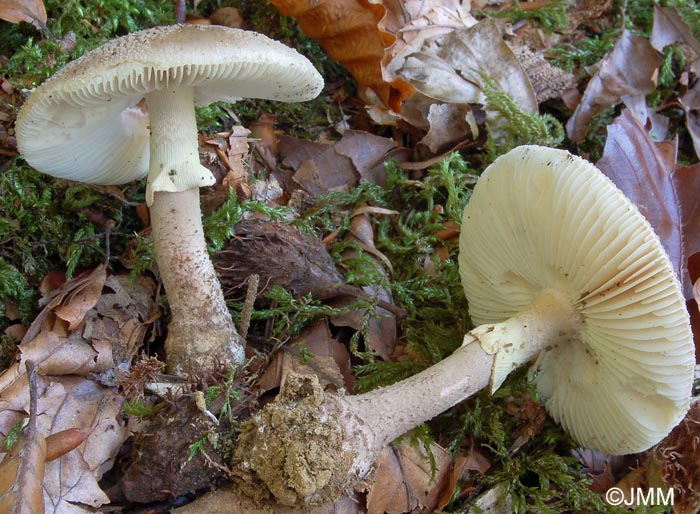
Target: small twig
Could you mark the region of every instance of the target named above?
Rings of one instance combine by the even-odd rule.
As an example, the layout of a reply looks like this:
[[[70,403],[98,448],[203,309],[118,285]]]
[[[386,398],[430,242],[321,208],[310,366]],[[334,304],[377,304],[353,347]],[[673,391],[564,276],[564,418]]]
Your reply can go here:
[[[37,428],[38,397],[37,384],[37,372],[35,363],[28,359],[25,364],[29,385],[30,406],[29,413],[29,421],[27,429],[29,433],[35,433]]]
[[[245,340],[247,336],[254,307],[255,300],[257,296],[260,276],[257,274],[251,274],[248,278],[248,285],[245,299],[241,315],[241,320],[239,330],[240,336]]]

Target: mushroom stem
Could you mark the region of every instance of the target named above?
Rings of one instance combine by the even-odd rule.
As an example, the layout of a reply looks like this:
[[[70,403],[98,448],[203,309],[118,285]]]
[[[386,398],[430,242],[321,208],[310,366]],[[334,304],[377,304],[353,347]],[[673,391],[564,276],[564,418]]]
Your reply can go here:
[[[567,340],[578,341],[582,323],[572,301],[564,294],[553,289],[545,289],[522,310],[505,322],[480,326],[466,335],[462,346],[451,355],[422,372],[400,382],[364,394],[352,396],[326,394],[316,414],[300,433],[310,437],[319,432],[314,425],[326,426],[337,423],[342,433],[342,446],[327,450],[338,457],[337,463],[350,462],[345,471],[348,482],[340,484],[335,496],[368,474],[379,451],[396,438],[490,385],[492,390],[497,389],[510,371],[529,361],[541,351]],[[304,403],[298,398],[287,398],[282,395],[291,426],[287,427],[280,416],[256,416],[243,427],[245,436],[240,439],[237,454],[247,468],[253,468],[260,477],[268,476],[269,470],[257,470],[252,463],[256,461],[266,467],[271,462],[287,462],[284,458],[263,455],[267,448],[279,449],[281,445],[271,440],[294,430],[304,416],[292,414],[296,406]],[[290,472],[292,467],[271,474],[277,480],[284,476],[288,483],[284,493],[285,501],[295,497],[299,505],[304,505],[309,497],[327,499],[334,494],[310,490],[308,483],[304,481],[304,489],[293,491],[299,482]],[[321,488],[339,485],[332,480],[321,484]],[[274,426],[264,426],[265,420],[274,419]],[[308,391],[313,388],[295,386],[298,391]],[[258,459],[249,458],[257,453]],[[314,468],[310,461],[307,466]]]
[[[581,326],[579,317],[570,301],[559,290],[547,289],[534,298],[525,308],[505,322],[479,326],[465,335],[462,346],[442,361],[413,376],[392,385],[359,395],[343,397],[354,417],[362,421],[367,446],[375,453],[401,435],[438,415],[487,386],[493,392],[498,389],[509,373],[530,361],[543,350],[562,343],[563,334],[573,342],[578,340]]]
[[[171,310],[171,317],[165,346],[169,371],[177,374],[198,369],[211,369],[217,360],[231,364],[243,362],[244,344],[236,330],[224,299],[220,284],[207,250],[202,225],[198,186],[212,183],[212,173],[200,164],[199,158],[192,88],[172,88],[146,95],[151,127],[151,147],[147,199],[151,212],[151,221],[156,258]],[[181,191],[186,180],[185,189]]]
[[[156,192],[151,209],[151,218],[156,258],[170,308],[171,314],[165,346],[168,370],[177,374],[198,369],[211,369],[216,359],[230,364],[241,363],[244,358],[244,345],[234,325],[206,247],[201,219],[199,203],[199,191],[195,188],[178,193]]]
[[[151,134],[150,147],[150,158],[146,197],[148,206],[152,204],[154,191],[167,191],[172,192],[212,185],[215,181],[211,171],[201,165],[199,158],[198,136],[194,106],[194,91],[191,87],[174,87],[150,93],[145,96],[148,108]]]

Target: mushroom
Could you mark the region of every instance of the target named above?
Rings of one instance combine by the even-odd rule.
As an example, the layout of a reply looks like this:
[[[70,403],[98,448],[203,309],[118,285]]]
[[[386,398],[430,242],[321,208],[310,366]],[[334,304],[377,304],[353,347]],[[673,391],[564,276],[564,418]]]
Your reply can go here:
[[[216,362],[241,363],[244,357],[244,342],[237,333],[206,248],[201,219],[198,188],[216,182],[211,172],[200,164],[194,107],[218,101],[232,102],[244,97],[296,102],[315,98],[323,86],[322,78],[308,60],[293,50],[258,33],[218,26],[174,25],[144,30],[113,40],[67,65],[33,92],[17,118],[16,133],[19,150],[30,165],[51,176],[96,184],[121,184],[148,176],[145,198],[150,209],[155,253],[171,312],[166,347],[168,369],[174,373],[212,367]],[[141,108],[145,99],[147,115]]]
[[[495,161],[482,175],[465,210],[461,227],[459,267],[471,317],[479,326],[466,334],[463,345],[443,361],[404,381],[360,395],[326,393],[306,377],[289,376],[281,398],[285,408],[277,412],[273,402],[244,424],[234,462],[243,470],[253,470],[279,501],[291,506],[329,502],[368,473],[378,452],[395,438],[444,411],[485,387],[494,392],[512,370],[532,361],[529,376],[548,412],[583,446],[613,454],[640,452],[659,442],[682,419],[689,406],[695,360],[694,346],[685,303],[676,274],[656,234],[634,205],[593,165],[564,151],[534,146],[520,146]],[[323,446],[331,458],[318,463],[310,462],[294,443],[307,437],[303,447]],[[290,448],[284,458],[269,453],[283,446]]]

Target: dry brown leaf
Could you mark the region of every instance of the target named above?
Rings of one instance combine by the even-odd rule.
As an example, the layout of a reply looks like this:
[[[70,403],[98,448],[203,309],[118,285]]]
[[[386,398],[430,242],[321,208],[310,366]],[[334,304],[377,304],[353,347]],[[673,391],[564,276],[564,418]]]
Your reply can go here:
[[[577,108],[567,123],[567,133],[572,142],[576,143],[581,141],[587,136],[589,121],[609,107],[623,101],[631,103],[635,98],[643,97],[655,89],[658,69],[662,61],[661,57],[648,40],[625,29],[610,54],[598,64],[598,70],[591,79]],[[642,120],[646,122],[646,108]]]
[[[397,112],[401,111],[401,101],[412,93],[412,88],[402,80],[385,81],[383,77],[380,62],[384,55],[385,49],[394,42],[395,36],[378,29],[378,21],[386,15],[386,8],[379,3],[361,0],[270,0],[282,14],[295,17],[303,31],[309,36],[317,41],[330,57],[342,63],[357,81],[360,87],[370,87],[386,106]]]
[[[43,495],[42,491],[44,476],[45,463],[56,459],[66,454],[79,446],[85,439],[85,434],[77,429],[71,429],[52,434],[45,438],[38,436],[32,439],[25,437],[30,426],[26,426],[23,434],[7,454],[0,465],[0,514],[17,514],[24,512],[31,514],[44,513]],[[15,500],[20,500],[19,504],[13,505]],[[18,494],[13,493],[18,490]]]
[[[452,499],[458,483],[474,473],[485,474],[491,466],[491,460],[485,452],[473,446],[471,446],[465,455],[458,455],[455,460],[452,470],[449,475],[448,483],[441,495],[437,507],[442,510]],[[466,487],[462,486],[460,489],[460,494],[468,494],[474,491],[476,487]]]
[[[10,514],[44,514],[42,489],[44,478],[46,455],[46,442],[43,436],[39,433],[38,424],[38,383],[36,367],[31,363],[27,363],[25,370],[29,377],[29,393],[30,399],[28,423],[23,429],[21,438],[5,456],[0,467],[0,512]]]
[[[256,384],[264,392],[280,387],[284,382],[288,373],[293,372],[305,375],[316,375],[320,383],[325,387],[330,384],[336,390],[343,388],[351,391],[354,384],[349,354],[345,346],[332,337],[327,319],[321,319],[313,323],[290,341],[273,357],[272,361]]]
[[[485,103],[483,94],[481,90],[479,73],[483,72],[489,75],[499,88],[511,94],[516,102],[529,114],[538,111],[534,92],[527,76],[511,49],[503,40],[504,29],[502,24],[490,18],[486,18],[470,28],[452,31],[432,39],[425,40],[420,48],[404,56],[402,60],[396,59],[387,65],[388,71],[407,80],[421,93],[428,97],[442,102],[456,104]],[[493,62],[498,62],[498,67],[493,66]]]
[[[33,339],[38,335],[40,331],[46,329],[52,325],[55,314],[55,310],[66,302],[66,298],[70,298],[71,295],[93,281],[104,281],[102,277],[105,272],[103,264],[91,271],[83,273],[65,283],[65,273],[61,272],[50,272],[42,281],[40,288],[43,296],[40,302],[45,305],[42,310],[36,317],[29,327],[22,341],[23,344]]]
[[[689,277],[694,286],[692,292],[693,298],[687,300],[687,307],[690,317],[690,321],[696,345],[696,356],[700,356],[700,252],[690,256],[688,260],[688,267]]]
[[[680,103],[684,110],[686,115],[686,126],[692,141],[696,156],[700,157],[700,81],[695,81],[692,86],[680,97]]]
[[[603,156],[597,165],[638,207],[659,236],[680,278],[686,299],[692,299],[692,285],[688,272],[688,257],[700,251],[700,200],[700,164],[690,167],[676,166],[675,146],[669,142],[655,143],[641,124],[628,111],[624,111],[608,129],[608,135]]]
[[[418,510],[431,512],[437,505],[442,490],[447,484],[451,467],[451,456],[447,451],[435,444],[430,445],[430,451],[435,458],[435,470],[432,469],[426,448],[420,443],[416,445],[405,439],[403,441],[384,450],[384,456],[377,465],[375,482],[371,484],[367,497],[367,514],[401,514]]]
[[[109,276],[106,281],[104,291],[94,309],[87,314],[85,324],[82,330],[82,337],[97,348],[111,346],[113,359],[116,364],[130,363],[142,344],[147,326],[159,316],[154,304],[155,283],[147,277],[140,277],[134,280],[126,276]]]
[[[107,275],[106,271],[103,267],[99,272],[90,276],[90,280],[83,282],[66,296],[62,304],[53,311],[59,317],[69,323],[68,330],[75,330],[83,320],[86,313],[95,306],[100,298]]]
[[[340,140],[334,144],[334,149],[338,154],[350,158],[362,182],[368,182],[384,186],[386,182],[386,173],[384,164],[389,157],[400,162],[404,161],[407,157],[394,140],[358,130],[346,130]]]
[[[427,133],[420,141],[421,144],[426,145],[435,155],[439,152],[455,145],[466,138],[476,138],[478,135],[478,128],[475,132],[468,120],[471,114],[471,108],[467,105],[460,105],[456,106],[448,104],[437,103],[430,105],[429,111],[426,118],[429,125],[429,129]]]
[[[295,171],[292,179],[310,194],[316,196],[335,190],[346,190],[356,185],[362,180],[383,185],[387,178],[382,164],[390,157],[401,161],[406,160],[405,150],[401,149],[393,140],[354,130],[346,130],[339,141],[333,144],[316,143],[287,136],[281,136],[279,140],[279,148],[283,158],[283,164]]]
[[[240,496],[230,484],[222,484],[219,488],[203,495],[185,506],[172,510],[172,514],[301,514],[360,514],[364,513],[363,503],[360,499],[353,496],[344,496],[333,504],[313,508],[299,509],[278,505],[267,506],[257,505],[252,505],[250,501]]]
[[[660,52],[662,52],[666,46],[681,41],[685,43],[689,49],[693,51],[695,55],[691,57],[691,61],[700,57],[700,43],[695,39],[689,26],[680,16],[675,8],[654,5],[654,18],[651,37],[651,43],[654,48]]]
[[[36,336],[20,345],[20,360],[0,376],[0,433],[5,434],[28,413],[30,401],[27,376],[22,369],[27,360],[35,361],[37,367],[43,374],[38,404],[40,415],[36,429],[42,437],[54,434],[51,440],[51,457],[59,457],[45,465],[43,484],[45,508],[55,514],[86,512],[79,504],[95,508],[110,501],[97,484],[103,474],[111,467],[113,459],[127,435],[121,417],[123,395],[78,375],[106,371],[113,367],[112,348],[124,356],[143,340],[144,324],[153,308],[153,283],[143,280],[132,283],[125,277],[107,277],[98,300],[92,308],[85,311],[83,303],[93,303],[95,292],[85,293],[95,282],[93,273],[74,282],[55,293],[44,310],[43,323],[33,324]],[[77,330],[48,331],[46,321],[53,317],[63,323],[52,311],[60,305],[70,305],[77,301],[81,306],[75,309],[73,319],[82,319]],[[77,443],[79,448],[65,453]]]
[[[44,433],[76,428],[84,432],[88,437],[77,449],[46,465],[44,484],[45,504],[56,513],[85,512],[82,508],[74,507],[74,503],[87,505],[95,509],[110,501],[98,484],[104,473],[111,468],[117,452],[129,434],[123,424],[121,409],[124,398],[115,391],[101,387],[92,381],[78,377],[61,377],[49,384],[40,405],[44,413],[40,428]]]
[[[443,147],[460,141],[475,139],[479,134],[478,126],[469,106],[473,104],[485,104],[486,100],[482,90],[482,74],[488,75],[498,88],[510,94],[519,106],[527,113],[536,113],[538,108],[535,94],[529,78],[510,47],[503,39],[504,29],[502,24],[492,19],[486,18],[468,28],[451,28],[447,31],[437,32],[431,37],[420,40],[420,47],[413,44],[385,64],[386,74],[403,78],[416,88],[416,93],[404,101],[404,109],[400,116],[402,120],[429,133],[425,142],[434,151],[438,151]],[[399,116],[391,116],[374,106],[368,110],[375,122],[389,124],[395,123]],[[487,110],[486,115],[497,137],[500,116]],[[453,127],[450,131],[445,131],[442,126],[449,120]]]
[[[26,22],[30,23],[40,30],[46,30],[47,14],[42,0],[0,0],[0,19],[8,21],[12,23]]]

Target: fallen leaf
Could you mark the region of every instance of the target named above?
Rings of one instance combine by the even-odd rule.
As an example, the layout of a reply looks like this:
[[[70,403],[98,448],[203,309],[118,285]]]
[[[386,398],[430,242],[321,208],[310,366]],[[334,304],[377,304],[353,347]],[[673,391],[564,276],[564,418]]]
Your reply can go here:
[[[29,379],[30,400],[28,424],[23,428],[21,438],[5,456],[0,467],[0,512],[11,514],[43,514],[43,496],[42,489],[44,481],[46,454],[46,440],[39,432],[38,423],[38,409],[37,372],[36,368],[32,363],[28,363],[26,369]]]
[[[204,494],[185,506],[172,510],[172,514],[200,514],[204,513],[211,514],[302,514],[302,510],[296,508],[279,505],[267,505],[263,506],[251,505],[250,500],[241,497],[231,484],[224,483],[214,490]],[[309,507],[303,510],[303,514],[360,514],[365,513],[362,500],[354,495],[344,496],[335,503],[318,507]]]
[[[578,106],[567,123],[567,134],[573,143],[580,142],[586,137],[591,120],[610,106],[634,97],[643,96],[655,90],[658,69],[662,62],[661,57],[648,40],[625,29],[610,54],[597,65],[598,70],[591,79]],[[643,122],[647,121],[645,115]]]
[[[654,5],[654,17],[651,38],[651,45],[661,53],[666,46],[682,41],[693,51],[696,59],[700,56],[700,42],[692,35],[692,31],[690,27],[680,16],[678,12],[675,8]]]
[[[45,329],[47,324],[51,324],[50,318],[55,316],[55,310],[65,303],[66,299],[93,281],[104,282],[103,276],[105,272],[103,264],[93,270],[81,274],[65,283],[65,273],[59,272],[50,272],[42,281],[41,290],[43,295],[40,302],[44,307],[30,325],[21,342],[23,343],[27,342],[35,338],[42,329]]]
[[[346,130],[339,141],[333,144],[316,143],[287,136],[281,136],[279,140],[279,149],[282,156],[284,165],[294,170],[293,180],[314,197],[335,190],[346,190],[356,185],[362,180],[382,185],[386,183],[386,174],[382,164],[390,157],[401,161],[407,160],[406,152],[391,139],[356,130]]]
[[[365,344],[384,359],[389,359],[393,353],[397,340],[396,316],[387,310],[377,305],[374,314],[367,320],[367,309],[359,309],[342,315],[332,316],[331,321],[334,325],[350,327],[357,331],[364,330]],[[385,274],[391,272],[391,262],[374,247],[374,232],[368,212],[361,212],[351,216],[351,229],[346,238],[360,247],[361,251],[368,253],[376,258],[378,269]],[[370,285],[362,288],[368,298],[376,304],[380,301],[389,304],[393,304],[390,290],[378,285]],[[357,257],[357,250],[350,248],[343,253],[343,259],[352,259]],[[334,307],[347,306],[351,300],[342,298],[331,302]]]
[[[303,375],[316,375],[323,386],[331,385],[335,390],[344,389],[352,392],[354,385],[354,377],[350,360],[350,356],[345,345],[333,338],[326,319],[320,319],[313,323],[287,343],[277,352],[261,377],[257,380],[256,384],[263,392],[278,388],[284,383],[286,375],[291,371]]]
[[[434,153],[438,153],[446,147],[453,147],[466,137],[474,139],[478,136],[478,128],[475,132],[472,125],[467,121],[472,112],[470,105],[463,105],[455,106],[448,104],[437,103],[430,105],[426,120],[429,122],[429,129],[427,133],[420,141],[421,144],[425,145]]]
[[[46,30],[47,14],[42,0],[0,0],[0,19],[15,23],[26,22],[30,23],[40,30]]]
[[[482,74],[488,76],[497,88],[509,94],[525,113],[536,113],[538,108],[535,94],[529,78],[510,47],[503,39],[504,29],[502,24],[490,18],[485,18],[475,25],[436,32],[433,36],[422,40],[420,46],[412,45],[385,64],[386,74],[403,78],[416,89],[416,93],[404,101],[404,109],[400,116],[394,117],[422,130],[427,130],[429,134],[424,142],[434,151],[463,140],[476,139],[480,134],[471,108],[473,104],[486,105],[486,98],[482,90],[483,82]],[[503,122],[500,115],[487,109],[486,118],[491,126],[494,137],[499,137],[499,123]],[[368,111],[376,123],[393,123],[375,108]],[[442,126],[446,121],[452,124],[452,130],[445,131]]]
[[[403,61],[395,60],[387,66],[388,71],[407,80],[421,93],[433,99],[443,102],[456,104],[485,103],[480,84],[479,72],[483,72],[489,75],[499,88],[512,95],[514,99],[528,114],[538,111],[534,92],[529,79],[511,49],[503,40],[503,26],[493,19],[487,18],[472,27],[453,31],[425,41],[420,49],[404,56]],[[500,63],[496,69],[493,65],[494,61]]]
[[[121,408],[125,398],[115,390],[101,387],[93,381],[78,377],[67,376],[54,379],[45,392],[44,401],[39,403],[45,416],[40,428],[45,433],[76,428],[84,432],[88,437],[79,447],[58,459],[46,464],[44,483],[45,506],[48,512],[62,513],[85,512],[73,504],[82,504],[97,508],[109,502],[109,499],[99,486],[98,482],[111,467],[118,451],[129,434],[124,425]]]
[[[68,294],[61,305],[56,308],[54,312],[58,317],[68,322],[70,330],[75,330],[78,325],[82,322],[86,313],[95,306],[100,298],[107,275],[106,271],[103,267],[99,272],[90,276],[90,280],[83,282]]]
[[[29,412],[31,390],[23,366],[31,360],[42,374],[39,388],[37,433],[50,441],[51,461],[44,464],[43,500],[46,511],[56,514],[86,512],[80,504],[96,509],[110,500],[97,484],[105,472],[111,468],[115,456],[128,434],[123,422],[121,407],[125,397],[114,388],[101,387],[93,378],[108,382],[114,379],[112,351],[125,355],[142,343],[145,323],[153,307],[154,284],[149,280],[129,281],[127,277],[108,276],[103,280],[99,267],[97,272],[89,273],[51,293],[39,321],[32,324],[33,337],[19,344],[20,360],[0,376],[0,433],[5,434]],[[71,306],[63,313],[75,322],[72,330],[54,311],[65,306]],[[101,282],[100,293],[96,302],[94,287]]]
[[[440,494],[449,478],[452,460],[449,452],[433,443],[429,450],[434,458],[435,468],[431,469],[431,460],[423,443],[414,444],[405,438],[399,443],[391,446],[383,451],[383,456],[377,464],[376,478],[369,488],[367,499],[367,514],[401,514],[417,510],[430,512],[437,506]]]
[[[386,173],[384,165],[387,159],[391,158],[400,162],[407,159],[401,157],[401,150],[394,140],[358,130],[346,130],[340,140],[334,144],[334,149],[338,154],[349,158],[357,171],[362,182],[368,182],[384,186],[386,182]]]
[[[700,81],[696,80],[680,98],[680,103],[685,112],[686,118],[686,127],[691,137],[696,156],[700,157]]]
[[[638,120],[626,110],[608,127],[608,136],[602,157],[596,164],[625,194],[639,209],[652,226],[662,242],[680,279],[686,300],[691,299],[693,286],[688,273],[688,257],[700,251],[700,240],[697,236],[700,231],[700,198],[697,193],[700,189],[700,164],[690,167],[676,166],[675,146],[669,142],[654,143]]]
[[[386,81],[382,75],[380,62],[384,55],[385,49],[393,43],[395,39],[393,35],[378,29],[378,21],[386,15],[386,8],[378,2],[349,0],[271,0],[272,4],[284,15],[294,17],[307,35],[317,41],[330,57],[342,63],[353,76],[361,87],[371,88],[383,104],[395,111],[401,112],[401,101],[413,92],[411,87],[400,79]]]
[[[455,493],[458,483],[474,473],[481,475],[485,474],[491,466],[491,460],[486,452],[476,447],[471,446],[465,455],[460,454],[456,458],[449,477],[448,483],[441,495],[437,507],[442,509],[450,503]],[[460,492],[463,494],[472,492],[475,488],[468,488],[460,487]]]

